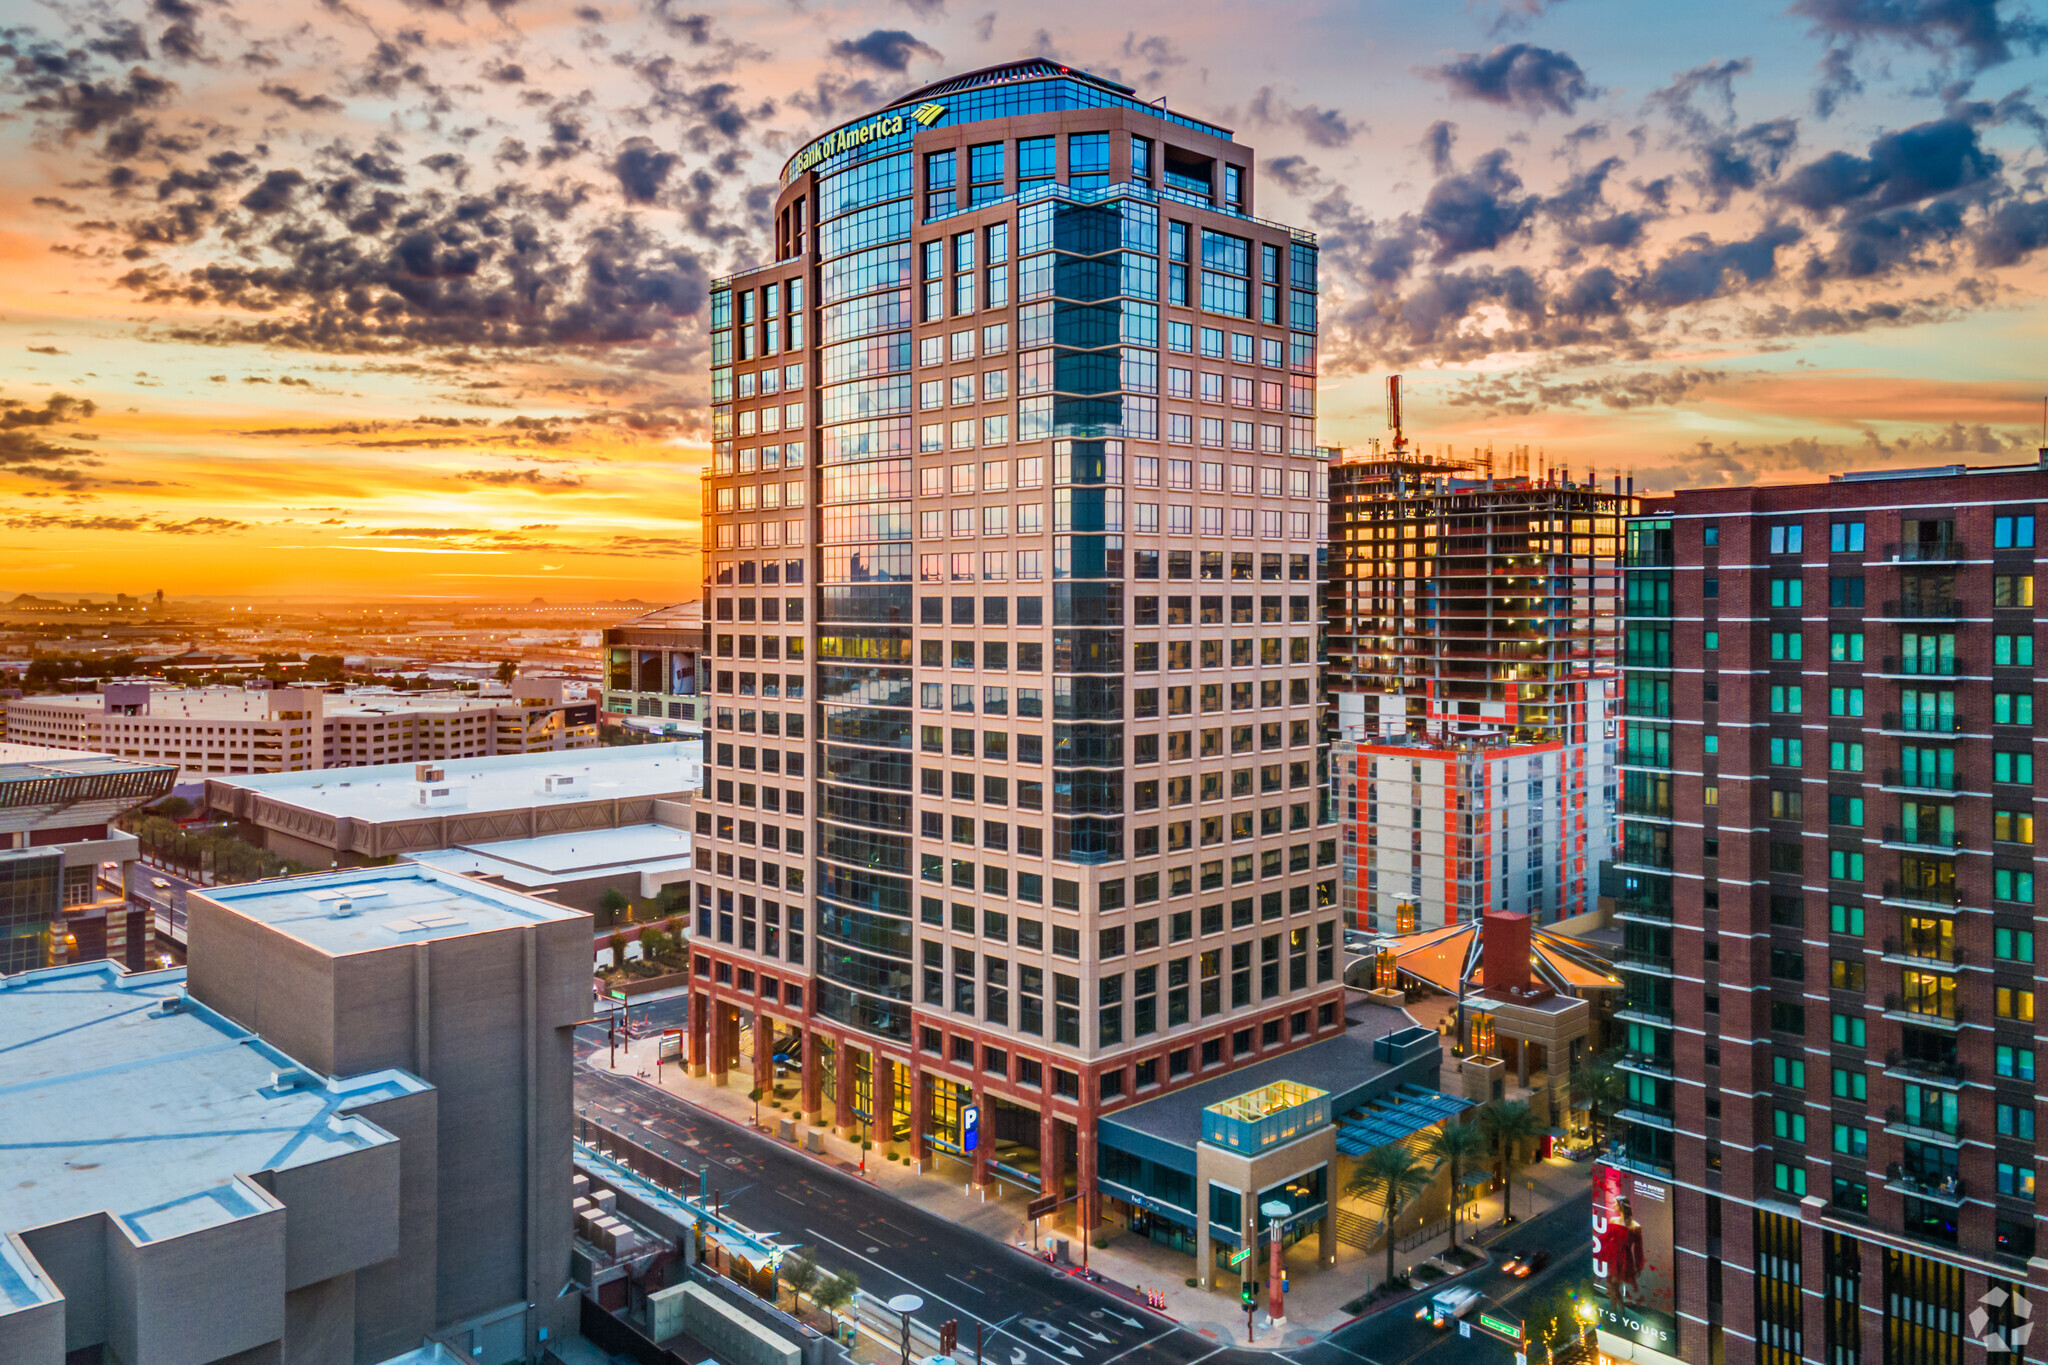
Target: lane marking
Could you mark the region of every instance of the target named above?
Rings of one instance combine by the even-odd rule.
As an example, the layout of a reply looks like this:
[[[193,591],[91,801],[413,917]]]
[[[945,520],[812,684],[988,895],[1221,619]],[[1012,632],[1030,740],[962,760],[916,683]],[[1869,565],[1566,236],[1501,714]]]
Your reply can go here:
[[[984,1295],[986,1291],[974,1285],[970,1282],[948,1272],[945,1276],[964,1286],[973,1292]]]
[[[1098,1363],[1098,1365],[1111,1365],[1129,1355],[1155,1343],[1182,1330],[1179,1325],[1175,1325],[1147,1340],[1139,1343],[1118,1354]]]
[[[969,1319],[983,1323],[990,1332],[1010,1337],[1032,1351],[1059,1365],[1064,1365],[1057,1357],[1003,1326],[1012,1319],[1007,1318],[1001,1323],[990,1323],[987,1319],[940,1295],[903,1274],[808,1227],[807,1232],[818,1241],[831,1246],[868,1264],[913,1288],[922,1290],[931,1298]]]

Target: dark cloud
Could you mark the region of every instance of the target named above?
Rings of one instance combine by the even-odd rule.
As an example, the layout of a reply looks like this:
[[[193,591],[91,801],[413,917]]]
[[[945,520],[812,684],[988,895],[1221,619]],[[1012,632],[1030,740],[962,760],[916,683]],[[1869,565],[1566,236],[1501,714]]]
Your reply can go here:
[[[857,39],[835,41],[830,48],[831,54],[842,59],[866,65],[878,70],[896,73],[905,72],[913,60],[939,60],[941,54],[905,30],[875,29]]]
[[[1419,217],[1420,226],[1436,240],[1435,260],[1441,264],[1471,253],[1494,250],[1523,230],[1541,205],[1537,196],[1521,194],[1522,182],[1510,165],[1507,151],[1496,149],[1478,158],[1468,172],[1441,177],[1432,188]]]
[[[212,516],[201,516],[178,522],[164,520],[156,522],[150,529],[157,532],[185,535],[214,534],[249,530],[252,526],[250,522]]]
[[[1271,86],[1260,88],[1250,103],[1249,112],[1256,121],[1275,126],[1292,126],[1314,146],[1332,149],[1348,146],[1360,129],[1341,111],[1321,108],[1315,105],[1293,106],[1280,97]]]
[[[140,27],[132,21],[102,22],[102,36],[86,43],[87,50],[116,61],[133,62],[149,60],[151,54],[149,45]]]
[[[945,13],[945,0],[899,0],[903,5],[919,18],[927,20],[942,17]]]
[[[541,469],[528,467],[508,470],[470,470],[454,476],[461,481],[496,487],[524,487],[547,490],[564,490],[584,487],[584,479],[579,475],[553,475]]]
[[[1486,54],[1471,53],[1423,73],[1446,83],[1454,94],[1505,107],[1517,108],[1535,118],[1550,109],[1570,116],[1579,102],[1598,94],[1576,62],[1563,52],[1519,42],[1503,45]]]
[[[242,207],[257,215],[266,215],[276,213],[288,207],[295,191],[306,183],[305,176],[294,168],[268,171],[259,184],[240,199]]]
[[[274,82],[266,82],[260,86],[261,92],[285,103],[300,112],[315,113],[338,112],[344,107],[341,103],[323,94],[304,95],[294,86]]]
[[[67,354],[54,345],[45,345],[43,346],[32,346],[25,348],[31,353],[55,356]]]
[[[1700,166],[1694,177],[1706,205],[1715,208],[1724,207],[1734,193],[1754,191],[1777,177],[1799,142],[1797,120],[1779,117],[1735,132],[1716,134],[1698,143],[1695,149]]]
[[[652,203],[659,197],[663,184],[681,159],[673,153],[660,150],[650,138],[636,137],[626,143],[615,160],[612,168],[628,201],[635,203]]]
[[[1301,156],[1285,155],[1264,161],[1261,167],[1262,177],[1296,194],[1308,192],[1321,181],[1314,163]]]
[[[1452,152],[1457,135],[1456,125],[1446,120],[1437,120],[1429,125],[1423,136],[1420,146],[1429,163],[1434,174],[1441,176],[1449,172],[1453,167]]]
[[[1804,234],[1792,224],[1773,223],[1744,239],[1720,243],[1702,234],[1691,238],[1650,268],[1635,292],[1640,302],[1656,308],[1678,307],[1713,299],[1739,287],[1755,285],[1772,278],[1778,270],[1778,252],[1802,240]]]
[[[1923,49],[1942,57],[1959,56],[1967,69],[1977,71],[2012,60],[2016,48],[2039,54],[2048,43],[2048,27],[2021,4],[2007,4],[2002,16],[2000,0],[1798,0],[1790,9],[1812,20],[1814,32],[1836,43],[1852,45],[1875,39]]]
[[[1982,147],[1975,127],[1960,119],[1942,119],[1878,137],[1863,157],[1836,150],[1801,166],[1788,175],[1777,192],[1788,201],[1822,218],[1841,210],[1853,215],[1876,212],[1981,185],[1999,174],[2000,158]]]
[[[527,78],[526,70],[522,65],[493,58],[484,65],[482,73],[486,79],[499,84],[520,84],[525,82]]]
[[[1753,65],[1751,59],[1743,58],[1709,63],[1689,69],[1648,97],[1649,106],[1660,111],[1685,135],[1702,140],[1710,136],[1717,130],[1731,126],[1735,120],[1733,86],[1734,78],[1749,74]],[[1706,109],[1699,107],[1702,100],[1713,107]]]
[[[1594,405],[1617,411],[1678,405],[1731,378],[1727,372],[1682,366],[1667,370],[1604,375],[1587,378],[1566,378],[1554,372],[1539,371],[1475,376],[1454,386],[1442,399],[1448,406],[1478,408],[1496,415],[1524,415],[1563,408],[1581,408]]]
[[[2048,200],[2036,198],[2029,200],[2013,200],[2000,205],[1977,232],[1975,243],[1975,263],[1981,267],[2000,268],[2017,264],[2048,245]]]

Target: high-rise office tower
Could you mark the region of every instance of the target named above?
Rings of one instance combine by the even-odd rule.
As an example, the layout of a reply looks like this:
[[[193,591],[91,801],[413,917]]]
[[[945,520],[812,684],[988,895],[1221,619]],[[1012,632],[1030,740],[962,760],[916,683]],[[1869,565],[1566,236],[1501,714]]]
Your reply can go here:
[[[1343,1031],[1342,991],[1334,959],[1336,847],[1322,804],[1317,628],[1328,493],[1314,438],[1317,301],[1313,237],[1254,217],[1255,159],[1227,130],[1141,100],[1129,88],[1044,61],[1024,61],[937,83],[823,135],[789,160],[774,208],[775,262],[713,286],[713,463],[703,485],[711,714],[694,957],[693,1061],[723,1074],[751,1047],[757,1084],[778,1054],[802,1069],[803,1110],[927,1153],[966,1153],[983,1181],[998,1141],[1006,1177],[1063,1191],[1069,1173],[1093,1218],[1096,1114]]]
[[[1599,1172],[1614,1293],[1603,1335],[1687,1361],[1969,1361],[1993,1330],[2010,1347],[2016,1292],[2048,1305],[2048,1265],[2036,1257],[2037,974],[2035,685],[2037,521],[2048,487],[2042,468],[1944,469],[1839,476],[1823,484],[1690,491],[1652,500],[1626,531],[1621,899],[1628,1095],[1614,1156]]]
[[[1331,465],[1332,566],[1326,594],[1334,781],[1343,825],[1346,921],[1369,931],[1398,934],[1510,910],[1550,924],[1589,909],[1599,863],[1613,849],[1615,660],[1619,533],[1634,496],[1551,470],[1531,475],[1525,451],[1501,457],[1500,469],[1410,450],[1399,426],[1398,378],[1389,386],[1395,433],[1390,450],[1340,459]]]

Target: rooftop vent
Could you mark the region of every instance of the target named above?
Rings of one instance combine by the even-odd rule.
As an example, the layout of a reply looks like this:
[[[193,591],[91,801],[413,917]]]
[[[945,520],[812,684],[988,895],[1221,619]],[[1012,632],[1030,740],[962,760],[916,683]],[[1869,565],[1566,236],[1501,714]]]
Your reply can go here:
[[[583,794],[588,788],[587,776],[582,774],[562,773],[551,773],[544,776],[541,783],[541,790],[543,794],[551,796],[571,796]]]

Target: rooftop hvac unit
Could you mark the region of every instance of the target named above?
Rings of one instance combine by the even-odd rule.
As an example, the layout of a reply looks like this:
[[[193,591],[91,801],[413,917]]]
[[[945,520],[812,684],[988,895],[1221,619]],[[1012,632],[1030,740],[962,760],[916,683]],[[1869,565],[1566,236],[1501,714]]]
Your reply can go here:
[[[551,773],[543,777],[541,787],[542,794],[553,796],[581,795],[588,787],[584,775],[565,773]]]

